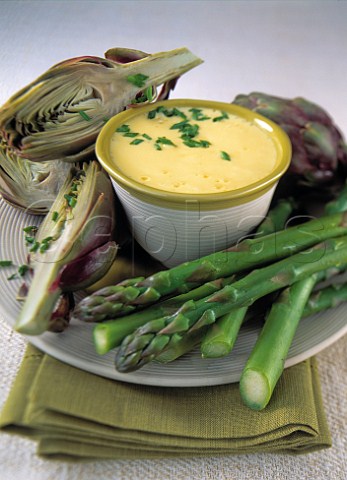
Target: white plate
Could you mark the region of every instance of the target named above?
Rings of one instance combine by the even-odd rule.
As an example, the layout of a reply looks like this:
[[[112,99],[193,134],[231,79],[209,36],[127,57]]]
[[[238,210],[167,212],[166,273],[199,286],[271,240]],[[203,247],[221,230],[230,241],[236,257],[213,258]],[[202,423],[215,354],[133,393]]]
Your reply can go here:
[[[133,373],[121,374],[114,369],[114,351],[100,357],[94,350],[91,333],[94,325],[73,321],[64,333],[56,334],[48,332],[38,337],[27,337],[28,341],[43,351],[60,360],[73,366],[101,376],[133,383],[157,386],[179,387],[215,385],[238,382],[244,365],[259,332],[258,328],[253,325],[246,325],[242,328],[232,353],[225,358],[209,360],[200,358],[198,349],[167,365],[152,363]],[[347,332],[347,304],[304,319],[300,323],[288,356],[285,366],[289,367],[319,352],[333,343]],[[0,198],[0,260],[10,259],[17,265],[25,263],[27,251],[24,242],[23,227],[30,225],[37,225],[41,218],[26,214],[9,206]],[[0,313],[12,327],[21,305],[15,298],[22,280],[7,281],[8,276],[16,270],[11,268],[0,268]]]

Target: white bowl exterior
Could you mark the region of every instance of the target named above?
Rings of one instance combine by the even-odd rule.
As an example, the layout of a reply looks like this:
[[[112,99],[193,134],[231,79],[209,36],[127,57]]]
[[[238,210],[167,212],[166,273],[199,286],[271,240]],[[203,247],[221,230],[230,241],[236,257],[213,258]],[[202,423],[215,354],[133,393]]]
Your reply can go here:
[[[184,210],[163,207],[144,201],[133,195],[111,178],[116,193],[123,206],[129,221],[134,238],[149,254],[169,268],[177,265],[227,248],[241,239],[260,223],[267,214],[276,184],[262,195],[252,201],[228,208],[204,211],[197,208],[197,203],[187,202]]]

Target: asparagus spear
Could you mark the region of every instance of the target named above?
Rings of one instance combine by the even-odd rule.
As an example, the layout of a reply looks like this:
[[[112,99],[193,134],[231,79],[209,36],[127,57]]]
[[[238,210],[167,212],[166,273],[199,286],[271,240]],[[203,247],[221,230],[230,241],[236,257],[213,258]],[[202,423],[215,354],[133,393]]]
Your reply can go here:
[[[152,305],[144,310],[131,314],[127,316],[114,319],[103,322],[96,325],[93,331],[93,339],[96,350],[101,355],[106,353],[112,349],[117,347],[125,337],[144,324],[149,321],[173,313],[184,303],[189,300],[197,300],[205,297],[219,290],[230,283],[234,280],[234,276],[229,277],[208,282],[187,292],[165,300],[157,304]]]
[[[105,320],[131,312],[137,307],[152,303],[158,300],[164,295],[171,294],[184,284],[194,283],[199,284],[252,268],[293,254],[327,239],[347,234],[347,215],[342,212],[312,220],[260,238],[247,239],[224,251],[218,252],[193,261],[184,263],[176,267],[156,273],[145,279],[131,279],[114,286],[106,287],[83,299],[76,308],[74,315],[81,320],[92,321],[97,314],[99,320]]]
[[[193,332],[215,322],[217,318],[228,313],[231,309],[248,306],[265,295],[288,286],[318,272],[340,265],[347,265],[347,236],[333,239],[329,239],[309,249],[259,269],[253,271],[241,279],[225,287],[213,294],[197,301],[191,300],[183,304],[174,314],[148,322],[124,339],[116,357],[116,367],[119,371],[124,372],[135,370],[154,359],[166,348],[170,347],[170,341],[174,334],[183,335],[187,332]]]
[[[240,393],[244,404],[254,410],[261,410],[268,404],[278,380],[283,372],[285,360],[307,301],[312,290],[317,280],[317,273],[295,283],[283,291],[272,307],[254,347],[243,370],[240,381]]]
[[[219,318],[207,331],[201,343],[201,353],[203,358],[217,358],[229,354],[233,347],[237,337],[240,328],[246,315],[248,307],[241,307],[240,309],[236,309]],[[294,203],[292,199],[280,199],[275,207],[270,210],[265,220],[261,223],[256,232],[257,236],[263,236],[284,229],[287,221],[292,212],[294,207]]]
[[[334,284],[329,286],[312,293],[305,306],[303,313],[303,318],[320,312],[328,309],[336,307],[342,303],[347,301],[347,284]]]

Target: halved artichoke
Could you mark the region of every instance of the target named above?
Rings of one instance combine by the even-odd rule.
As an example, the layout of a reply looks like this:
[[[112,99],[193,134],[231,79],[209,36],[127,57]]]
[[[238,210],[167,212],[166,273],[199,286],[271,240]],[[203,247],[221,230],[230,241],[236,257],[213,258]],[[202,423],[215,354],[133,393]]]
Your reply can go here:
[[[94,283],[106,273],[115,258],[118,248],[114,240],[115,210],[114,192],[109,178],[96,161],[84,164],[82,169],[71,171],[50,210],[40,226],[35,236],[27,234],[26,239],[29,245],[34,275],[22,309],[14,328],[19,332],[30,335],[40,335],[49,328],[52,313],[61,293],[78,290]]]
[[[70,59],[57,64],[9,99],[0,111],[0,133],[7,148],[17,155],[33,161],[61,160],[73,162],[89,159],[93,156],[95,139],[108,118],[125,109],[140,92],[148,88],[159,85],[182,74],[200,64],[201,60],[184,47],[175,50],[153,54],[125,49],[112,49],[106,52],[107,59],[93,56],[85,56]],[[134,58],[138,59],[123,63]]]

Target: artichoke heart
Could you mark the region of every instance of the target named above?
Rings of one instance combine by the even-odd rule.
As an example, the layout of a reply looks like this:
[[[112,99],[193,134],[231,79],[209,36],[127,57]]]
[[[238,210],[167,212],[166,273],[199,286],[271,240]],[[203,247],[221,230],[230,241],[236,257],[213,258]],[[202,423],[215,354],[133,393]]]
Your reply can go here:
[[[112,185],[107,175],[95,160],[89,163],[84,163],[81,169],[72,169],[56,198],[48,214],[43,221],[31,243],[31,253],[34,276],[22,309],[15,325],[15,330],[28,335],[39,335],[48,329],[52,313],[56,303],[62,293],[84,288],[96,282],[105,274],[113,262],[117,252],[117,245],[113,238],[115,223],[115,201]]]

